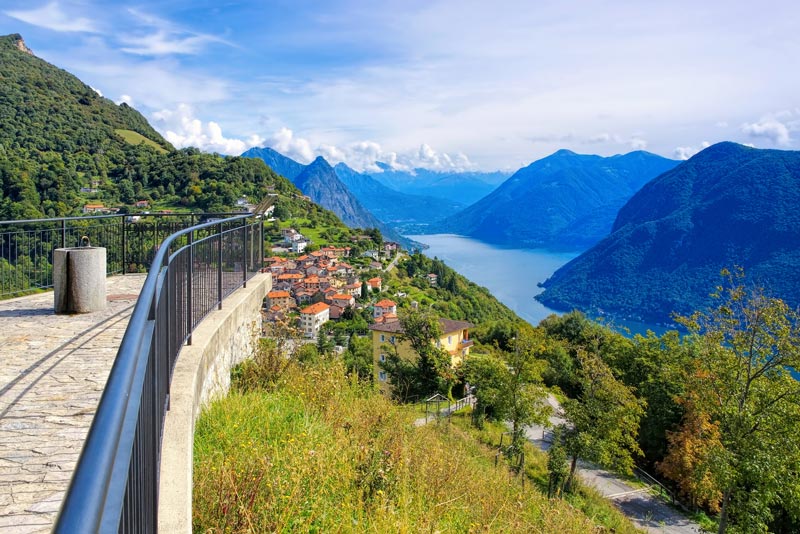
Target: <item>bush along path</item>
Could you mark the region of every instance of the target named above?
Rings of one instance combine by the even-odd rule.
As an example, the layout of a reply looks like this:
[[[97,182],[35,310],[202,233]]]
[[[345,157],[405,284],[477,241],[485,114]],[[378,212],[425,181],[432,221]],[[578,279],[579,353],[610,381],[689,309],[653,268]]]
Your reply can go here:
[[[598,467],[590,463],[581,461],[579,465],[578,473],[584,484],[592,486],[602,495],[611,501],[633,522],[639,527],[650,533],[669,534],[686,534],[702,532],[699,525],[692,521],[670,506],[657,496],[651,494],[648,487],[637,488],[631,485],[618,475]],[[526,436],[530,442],[545,451],[549,449],[552,441],[552,431],[537,425],[526,427]],[[548,401],[553,408],[553,414],[550,418],[551,427],[555,427],[566,422],[560,416],[560,405],[555,397],[548,395]]]

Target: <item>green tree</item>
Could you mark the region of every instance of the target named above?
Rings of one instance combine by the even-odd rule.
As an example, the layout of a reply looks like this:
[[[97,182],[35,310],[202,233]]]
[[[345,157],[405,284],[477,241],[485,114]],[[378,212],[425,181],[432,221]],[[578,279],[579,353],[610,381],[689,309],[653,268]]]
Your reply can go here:
[[[567,492],[572,488],[578,458],[587,460],[628,473],[632,470],[634,463],[633,456],[641,454],[636,438],[640,420],[644,412],[643,402],[636,398],[628,387],[618,381],[597,353],[595,347],[578,349],[578,376],[580,392],[577,398],[566,400],[562,405],[564,417],[568,423],[563,428],[566,449],[571,459],[570,470],[565,486]]]
[[[562,434],[562,428],[556,427],[553,433],[553,440],[551,445],[547,452],[548,490],[548,498],[560,497],[565,483],[569,475],[569,468],[566,450],[563,443]]]
[[[677,319],[695,336],[697,349],[691,364],[686,370],[687,392],[685,399],[692,401],[696,410],[718,427],[720,450],[707,462],[698,462],[698,469],[708,469],[721,495],[718,533],[724,533],[732,524],[737,530],[750,532],[765,531],[776,506],[781,507],[796,520],[800,515],[800,432],[800,383],[791,377],[789,369],[800,367],[800,316],[782,300],[766,296],[761,289],[744,287],[742,271],[733,273],[722,271],[728,279],[725,287],[719,286],[714,294],[720,305],[713,309]]]
[[[512,352],[503,353],[503,359],[490,355],[473,355],[464,364],[464,379],[476,386],[476,395],[478,399],[477,410],[485,410],[487,414],[496,419],[508,421],[511,425],[512,442],[508,452],[512,454],[519,452],[525,439],[524,428],[532,423],[545,424],[551,412],[550,405],[543,401],[547,396],[540,376],[545,364],[538,356],[544,349],[546,341],[542,330],[531,330],[521,334],[514,342],[515,347]]]
[[[371,382],[373,378],[373,361],[372,344],[370,339],[352,334],[349,341],[348,346],[343,355],[343,359],[348,372],[356,374],[360,380]]]

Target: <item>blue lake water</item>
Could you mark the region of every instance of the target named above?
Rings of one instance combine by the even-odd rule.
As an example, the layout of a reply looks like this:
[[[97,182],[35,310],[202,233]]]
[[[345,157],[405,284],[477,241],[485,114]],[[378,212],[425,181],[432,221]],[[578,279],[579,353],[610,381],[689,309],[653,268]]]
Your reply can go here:
[[[432,235],[411,235],[407,237],[430,246],[422,252],[431,258],[436,257],[472,281],[489,289],[495,297],[532,325],[536,325],[544,318],[551,314],[560,312],[547,308],[533,297],[543,291],[537,284],[543,282],[557,269],[578,255],[577,253],[554,252],[542,249],[516,249],[500,247],[470,238],[451,234],[436,234]],[[643,333],[650,329],[660,335],[667,328],[638,322],[614,320],[613,326],[628,329],[632,334]]]

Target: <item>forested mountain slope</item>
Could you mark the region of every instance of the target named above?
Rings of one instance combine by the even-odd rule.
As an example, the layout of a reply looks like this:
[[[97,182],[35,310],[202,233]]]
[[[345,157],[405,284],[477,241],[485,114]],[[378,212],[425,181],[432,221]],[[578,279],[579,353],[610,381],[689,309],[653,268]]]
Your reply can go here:
[[[539,298],[547,305],[562,309],[601,310],[653,320],[668,320],[671,312],[687,313],[707,306],[709,290],[719,284],[721,269],[742,266],[750,280],[765,287],[770,294],[783,299],[794,308],[800,301],[800,152],[756,149],[728,142],[712,146],[646,185],[620,210],[611,234],[591,249],[564,266],[542,285],[546,288]]]

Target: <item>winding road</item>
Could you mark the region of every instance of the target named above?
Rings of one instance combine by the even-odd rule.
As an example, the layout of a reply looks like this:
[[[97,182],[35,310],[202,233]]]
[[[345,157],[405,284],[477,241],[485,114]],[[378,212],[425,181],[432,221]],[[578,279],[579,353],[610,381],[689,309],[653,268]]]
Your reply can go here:
[[[583,482],[596,488],[598,492],[611,501],[636,525],[649,533],[672,534],[695,534],[701,531],[699,525],[690,520],[660,499],[649,492],[647,487],[641,488],[633,487],[614,473],[598,468],[590,463],[579,461],[578,474]],[[541,426],[531,426],[526,429],[526,437],[534,444],[546,451],[550,446],[551,431]],[[556,426],[565,422],[560,416],[560,404],[551,394],[547,400],[553,408],[554,415],[550,417],[551,426]]]

